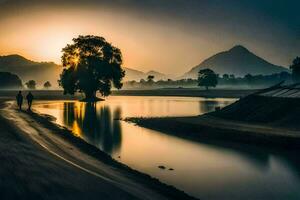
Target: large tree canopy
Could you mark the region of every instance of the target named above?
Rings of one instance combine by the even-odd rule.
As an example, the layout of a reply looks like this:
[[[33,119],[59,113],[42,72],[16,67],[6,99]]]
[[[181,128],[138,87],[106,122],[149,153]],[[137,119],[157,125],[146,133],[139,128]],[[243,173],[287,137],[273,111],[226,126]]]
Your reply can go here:
[[[68,45],[63,49],[62,62],[64,68],[59,81],[60,85],[64,88],[64,94],[73,94],[77,91],[85,93],[86,101],[96,101],[96,92],[99,91],[102,96],[108,96],[111,92],[112,85],[119,90],[122,86],[122,80],[125,75],[125,71],[121,68],[122,62],[122,55],[120,50],[109,43],[102,37],[88,35],[86,36],[81,36],[73,39],[73,43]]]
[[[208,87],[216,87],[216,86],[218,83],[218,76],[213,70],[206,68],[208,69],[203,69],[198,72],[198,86],[202,86],[206,87],[206,88],[208,91]]]

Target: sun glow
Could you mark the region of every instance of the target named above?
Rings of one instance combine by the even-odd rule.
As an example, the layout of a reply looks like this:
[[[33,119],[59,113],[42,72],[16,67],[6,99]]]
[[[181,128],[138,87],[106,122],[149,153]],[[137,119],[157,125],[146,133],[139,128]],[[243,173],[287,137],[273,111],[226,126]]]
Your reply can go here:
[[[78,64],[79,64],[80,60],[79,56],[74,56],[76,57],[73,57],[71,61],[73,65],[75,65],[76,68]]]
[[[121,12],[112,14],[108,9],[97,10],[92,8],[88,10],[80,9],[70,9],[52,8],[47,10],[34,9],[20,17],[19,15],[4,18],[0,20],[1,27],[0,32],[0,54],[12,54],[17,53],[30,59],[36,61],[53,61],[61,65],[62,49],[68,44],[72,43],[72,38],[76,38],[80,35],[98,35],[103,37],[117,47],[121,49],[123,58],[123,66],[130,67],[145,71],[157,66],[157,60],[159,60],[159,64],[165,71],[167,66],[174,70],[174,66],[188,66],[185,59],[177,60],[172,59],[178,55],[183,55],[186,49],[193,49],[193,47],[188,45],[186,41],[181,48],[174,48],[173,44],[175,45],[178,40],[184,36],[177,32],[171,31],[160,24],[155,24],[138,20],[134,17]],[[197,63],[199,60],[199,54],[196,50],[192,50],[187,57],[193,57],[192,54],[196,54],[195,59],[192,63]],[[176,69],[184,71],[184,69],[176,68]],[[23,30],[21,35],[19,30]]]

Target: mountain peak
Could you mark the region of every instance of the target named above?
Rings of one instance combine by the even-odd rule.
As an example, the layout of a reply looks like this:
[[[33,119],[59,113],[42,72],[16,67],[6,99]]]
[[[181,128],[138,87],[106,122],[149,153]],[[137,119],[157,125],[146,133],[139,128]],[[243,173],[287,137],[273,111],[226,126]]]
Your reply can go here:
[[[279,73],[283,71],[289,71],[286,68],[272,64],[256,55],[248,50],[248,49],[241,45],[237,45],[226,51],[221,52],[214,55],[205,60],[198,65],[194,67],[188,72],[183,75],[184,78],[197,78],[198,73],[200,69],[209,68],[213,70],[220,75],[225,74],[233,74],[236,76],[242,77],[247,74],[258,75],[267,75],[275,73]]]
[[[160,75],[164,75],[164,74],[157,71],[151,70],[149,71],[145,74],[158,75],[156,74]]]
[[[237,45],[233,47],[228,51],[231,52],[249,52],[249,50],[245,47],[241,45]]]
[[[22,56],[17,54],[10,54],[12,55],[8,55],[0,56],[0,64],[4,64],[5,62],[5,65],[9,66],[13,65],[16,66],[23,65],[21,66],[26,65],[32,65],[36,64],[36,63],[30,60],[29,60]]]
[[[8,55],[0,56],[1,58],[12,59],[27,60],[27,59],[20,55],[16,54],[10,54],[12,55]]]

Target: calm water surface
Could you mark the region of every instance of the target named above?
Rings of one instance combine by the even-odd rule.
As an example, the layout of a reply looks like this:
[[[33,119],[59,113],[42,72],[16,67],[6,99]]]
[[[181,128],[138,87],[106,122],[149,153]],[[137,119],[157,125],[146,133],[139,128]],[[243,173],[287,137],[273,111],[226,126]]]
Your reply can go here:
[[[222,143],[204,143],[195,142],[164,134],[160,132],[142,128],[117,119],[128,117],[177,116],[185,116],[198,115],[211,111],[217,106],[225,106],[235,101],[234,99],[223,99],[219,98],[213,99],[181,97],[111,97],[103,102],[99,102],[94,106],[90,104],[74,101],[44,101],[36,102],[34,108],[40,112],[56,116],[58,124],[71,128],[76,136],[80,137],[109,154],[117,160],[126,164],[133,168],[158,178],[165,183],[170,184],[194,196],[204,199],[263,199],[300,199],[300,166],[297,153],[290,152],[285,155],[251,146]],[[159,164],[166,166],[166,170],[158,169]],[[172,172],[169,168],[175,168]]]

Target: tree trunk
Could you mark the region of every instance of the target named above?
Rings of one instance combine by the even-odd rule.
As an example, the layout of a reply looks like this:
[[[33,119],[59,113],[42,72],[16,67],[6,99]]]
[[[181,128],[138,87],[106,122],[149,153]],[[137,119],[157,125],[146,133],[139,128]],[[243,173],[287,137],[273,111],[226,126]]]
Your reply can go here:
[[[99,98],[96,96],[96,91],[92,91],[94,92],[85,92],[85,98],[81,101],[88,102],[94,102],[104,100]]]
[[[95,99],[96,96],[92,93],[85,93],[85,99]]]

